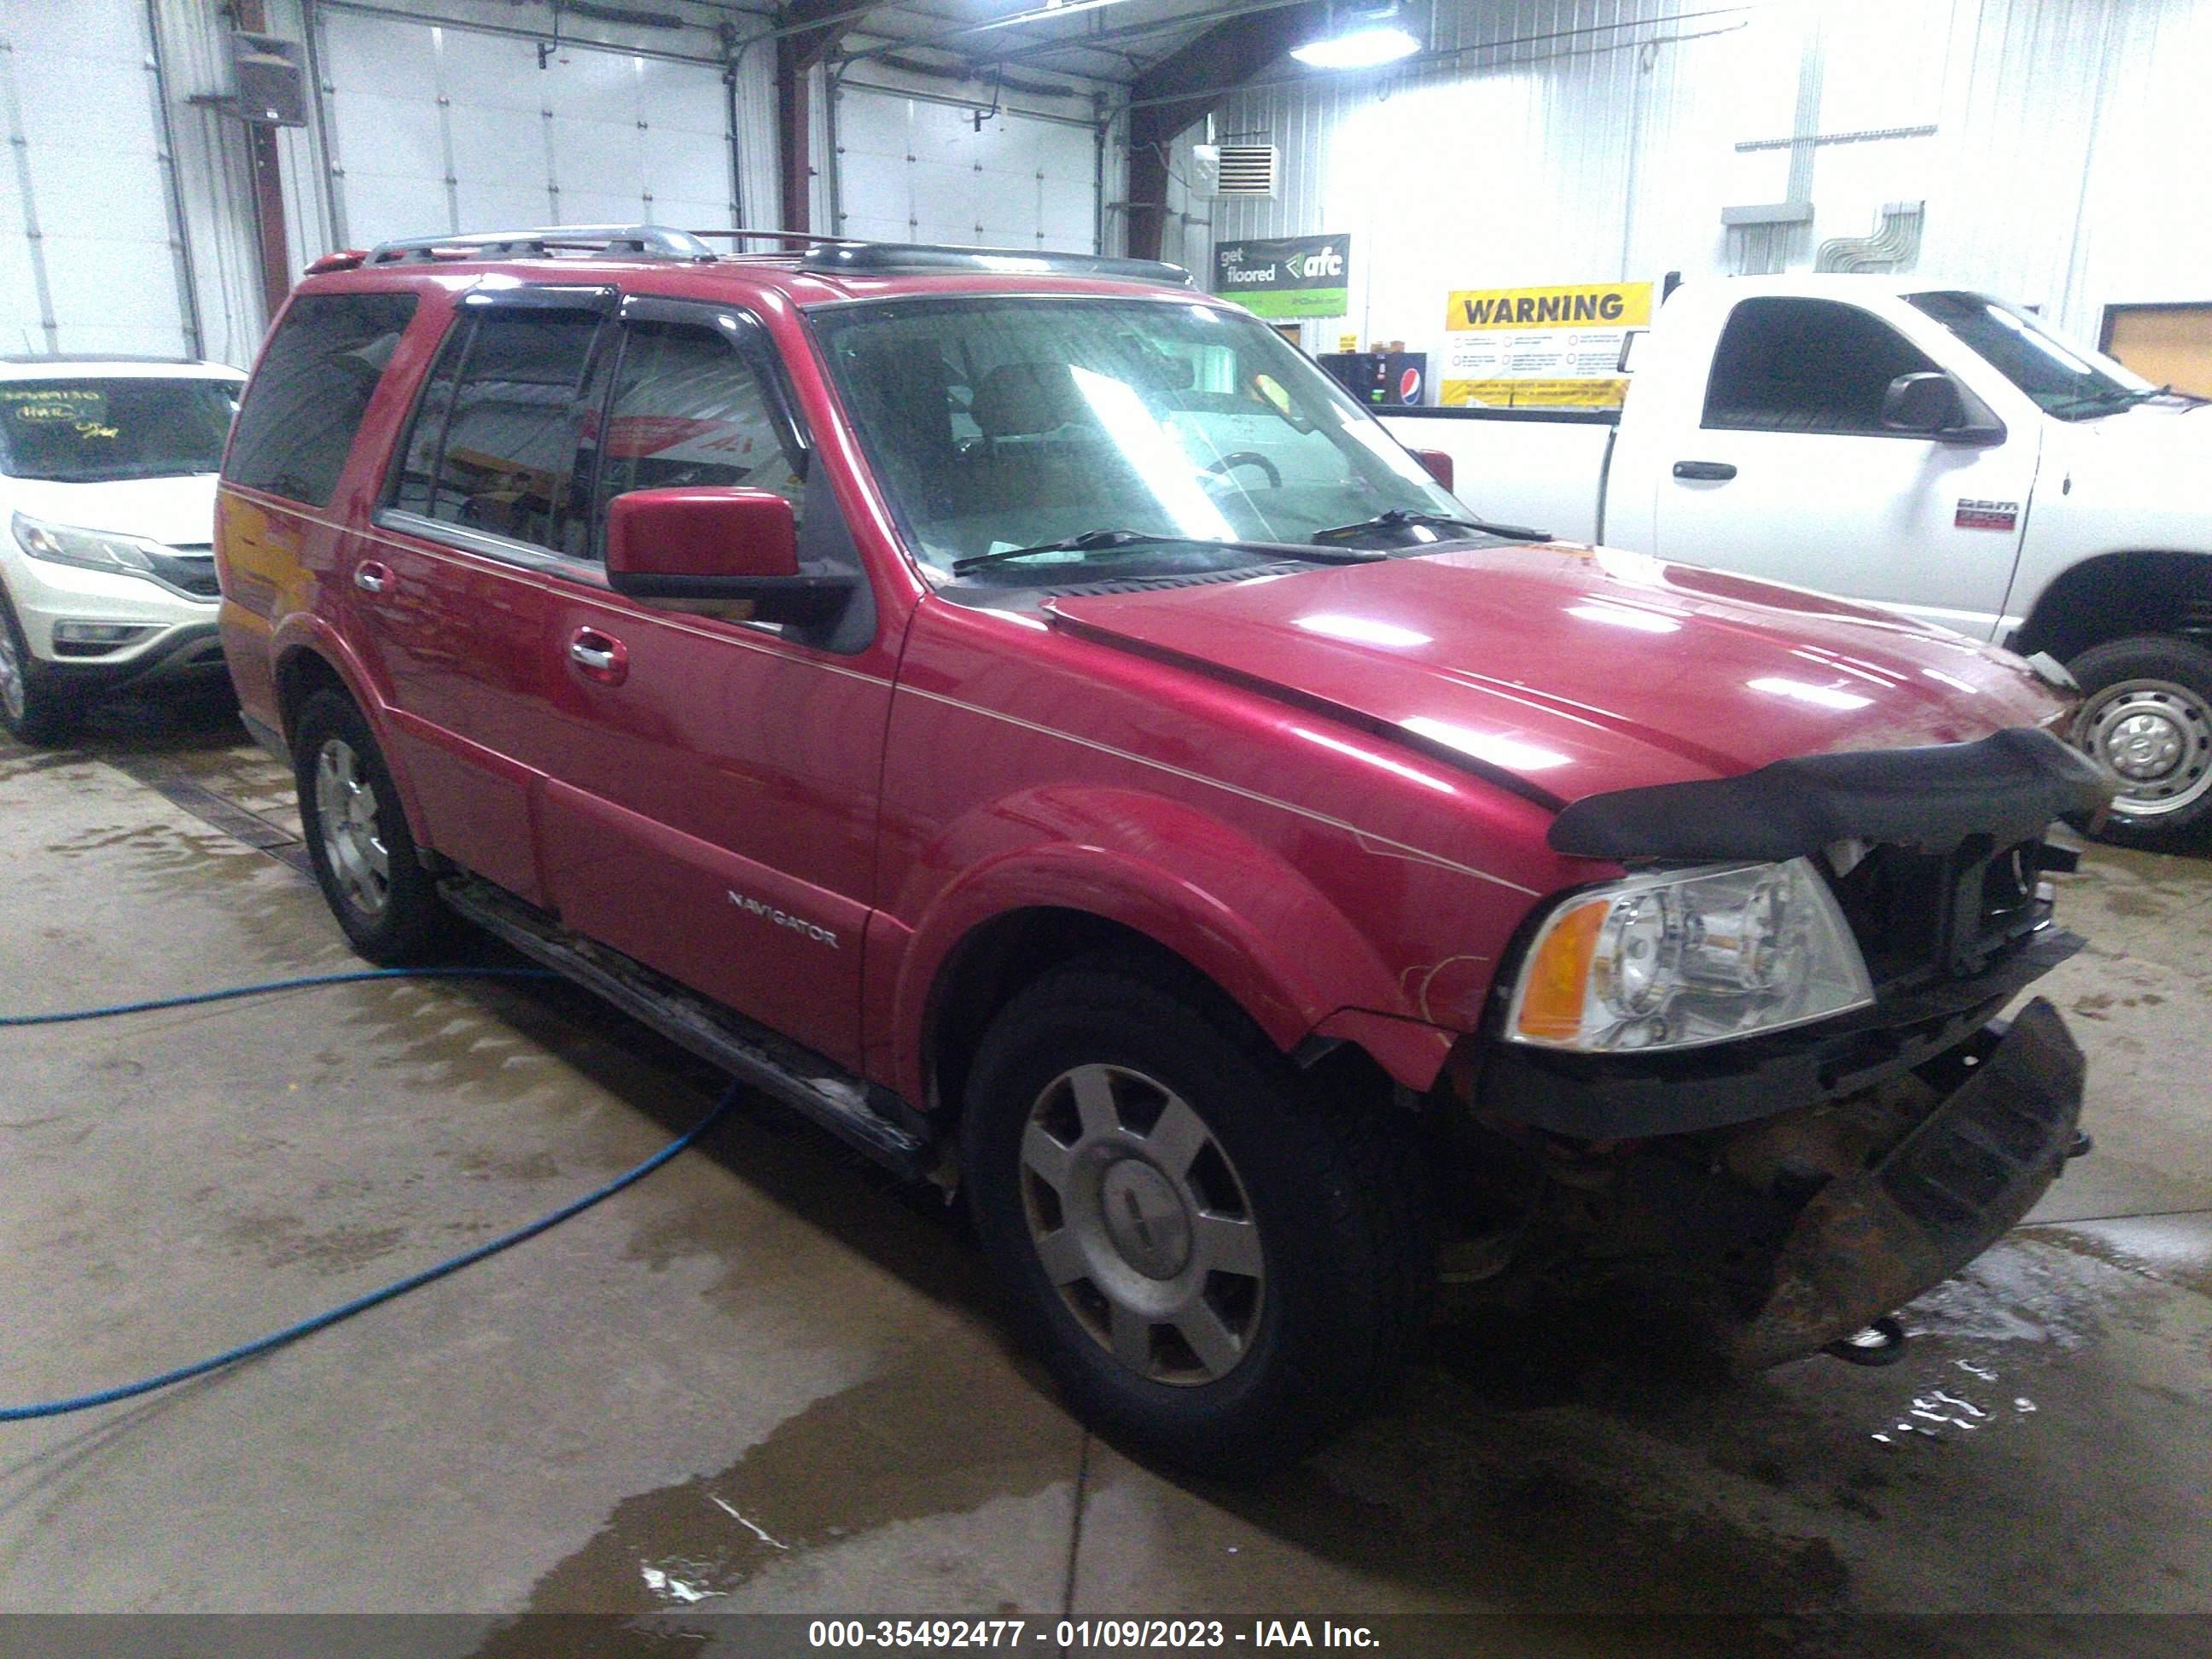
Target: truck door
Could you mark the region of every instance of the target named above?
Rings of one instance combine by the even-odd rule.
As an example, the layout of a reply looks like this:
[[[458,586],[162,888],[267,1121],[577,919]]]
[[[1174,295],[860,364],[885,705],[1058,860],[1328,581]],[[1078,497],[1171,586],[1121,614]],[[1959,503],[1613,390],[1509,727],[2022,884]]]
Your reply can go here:
[[[810,568],[858,562],[821,458],[811,455],[768,330],[743,307],[632,296],[623,306],[617,357],[602,425],[587,430],[594,533],[580,565],[551,586],[544,704],[529,732],[528,763],[545,775],[538,835],[544,878],[563,921],[851,1067],[860,1064],[859,1008],[863,934],[872,900],[878,781],[890,709],[892,661],[863,627],[857,640],[823,640],[735,615],[663,608],[615,594],[604,585],[602,530],[607,502],[629,490],[670,487],[763,489],[787,495],[799,518],[800,561]]]
[[[1820,299],[1761,295],[1734,307],[1714,354],[1698,427],[1683,434],[1676,455],[1658,457],[1653,550],[1665,558],[1742,572],[1891,605],[1984,639],[1994,637],[2021,542],[2036,467],[2037,432],[2014,429],[1988,447],[1944,442],[1884,428],[1881,416],[1884,395],[1894,377],[1939,368],[1889,322],[1856,305]]]

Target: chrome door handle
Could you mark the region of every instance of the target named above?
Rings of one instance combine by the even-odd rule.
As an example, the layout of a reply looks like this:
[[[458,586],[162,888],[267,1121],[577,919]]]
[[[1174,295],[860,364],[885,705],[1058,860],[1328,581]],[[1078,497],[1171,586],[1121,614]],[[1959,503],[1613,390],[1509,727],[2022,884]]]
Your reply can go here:
[[[386,590],[392,574],[388,568],[375,561],[365,561],[356,567],[353,576],[354,584],[359,590],[372,594],[380,594]]]
[[[1737,469],[1733,464],[1719,462],[1682,460],[1673,465],[1672,472],[1674,478],[1686,480],[1722,482],[1732,479],[1736,476]]]
[[[590,627],[580,627],[573,633],[567,646],[568,659],[585,678],[605,684],[619,684],[627,676],[628,652],[622,641]]]

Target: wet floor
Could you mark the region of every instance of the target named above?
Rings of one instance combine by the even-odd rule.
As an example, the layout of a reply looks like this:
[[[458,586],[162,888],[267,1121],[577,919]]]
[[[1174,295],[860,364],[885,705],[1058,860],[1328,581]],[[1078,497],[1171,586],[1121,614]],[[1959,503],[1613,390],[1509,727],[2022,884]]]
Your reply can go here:
[[[2212,1613],[2212,861],[2094,849],[2061,902],[2093,947],[2044,981],[2091,1058],[2087,1125],[2099,1142],[2017,1234],[1905,1314],[1916,1341],[1889,1370],[1808,1361],[1728,1389],[1685,1377],[1656,1334],[1587,1335],[1461,1320],[1447,1324],[1392,1407],[1320,1456],[1255,1488],[1224,1489],[1151,1470],[1085,1433],[1006,1335],[959,1218],[763,1103],[636,1189],[464,1275],[222,1376],[100,1414],[0,1428],[0,1611],[896,1611],[1106,1614],[1664,1612],[1741,1614]],[[363,984],[0,1037],[0,1404],[124,1381],[305,1316],[544,1212],[641,1158],[708,1109],[718,1080],[644,1030],[564,986]],[[344,967],[352,962],[300,865],[289,781],[222,711],[118,706],[76,751],[0,757],[0,1006],[52,1009]],[[1906,1626],[1895,1650],[1948,1650]],[[513,1631],[480,1650],[528,1651]]]

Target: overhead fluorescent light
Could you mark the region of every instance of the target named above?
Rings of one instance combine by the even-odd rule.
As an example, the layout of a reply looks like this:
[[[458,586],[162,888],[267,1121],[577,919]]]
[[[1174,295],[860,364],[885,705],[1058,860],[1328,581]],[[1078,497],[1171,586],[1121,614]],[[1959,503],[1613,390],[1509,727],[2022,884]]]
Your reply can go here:
[[[1413,34],[1395,24],[1359,27],[1321,38],[1293,49],[1290,56],[1310,66],[1327,70],[1352,70],[1379,66],[1410,57],[1420,50],[1420,41]]]
[[[1332,5],[1328,27],[1319,37],[1293,49],[1291,55],[1298,61],[1316,68],[1337,70],[1370,68],[1398,61],[1421,51],[1420,38],[1403,26],[1405,13],[1401,0],[1367,0],[1367,3]]]

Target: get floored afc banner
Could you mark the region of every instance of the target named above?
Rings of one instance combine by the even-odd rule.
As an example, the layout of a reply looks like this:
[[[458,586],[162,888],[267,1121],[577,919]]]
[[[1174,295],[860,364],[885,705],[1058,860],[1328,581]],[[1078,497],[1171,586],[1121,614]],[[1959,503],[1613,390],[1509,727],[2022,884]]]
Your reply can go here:
[[[1259,316],[1273,319],[1336,318],[1346,313],[1350,235],[1336,234],[1222,243],[1215,248],[1214,293],[1235,299]]]

